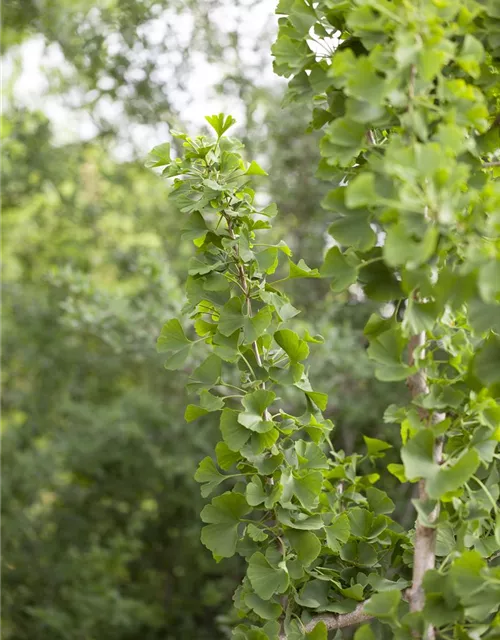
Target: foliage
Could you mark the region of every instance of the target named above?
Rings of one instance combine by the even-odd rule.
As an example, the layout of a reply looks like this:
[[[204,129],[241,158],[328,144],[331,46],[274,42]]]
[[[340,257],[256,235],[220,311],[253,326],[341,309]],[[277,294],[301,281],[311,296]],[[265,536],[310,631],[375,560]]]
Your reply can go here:
[[[202,512],[202,540],[217,560],[239,554],[247,560],[247,573],[233,600],[244,621],[233,630],[234,638],[326,638],[327,630],[378,618],[385,638],[496,638],[499,630],[499,442],[500,240],[498,162],[498,33],[500,18],[497,3],[407,2],[346,2],[281,0],[279,37],[273,48],[276,72],[289,77],[289,100],[314,100],[312,127],[323,130],[319,175],[334,188],[323,198],[324,209],[333,213],[329,232],[334,240],[319,271],[293,259],[286,243],[266,243],[262,237],[277,209],[272,205],[257,208],[248,176],[263,173],[259,166],[242,162],[237,141],[221,136],[231,121],[221,116],[208,119],[217,133],[216,140],[176,134],[184,143],[183,157],[161,159],[165,177],[175,177],[171,194],[179,210],[189,216],[185,231],[198,249],[190,262],[185,311],[194,321],[195,339],[174,319],[165,325],[157,348],[167,354],[166,368],[179,367],[198,341],[210,345],[211,353],[191,377],[190,388],[200,395],[199,405],[190,405],[189,417],[219,411],[222,440],[215,449],[217,465],[210,456],[201,461],[196,477],[205,496],[221,491]],[[383,460],[390,445],[380,439],[365,437],[366,452],[347,455],[330,444],[331,422],[323,417],[327,395],[311,386],[304,361],[322,338],[294,330],[296,311],[281,289],[284,282],[298,278],[325,278],[335,294],[355,285],[379,307],[364,326],[377,378],[387,384],[407,380],[411,397],[387,408],[386,422],[401,425],[401,461],[373,471],[372,465]],[[391,517],[395,505],[386,492],[394,476],[402,483],[418,483],[415,530],[407,530]],[[288,394],[303,396],[303,415],[292,414],[284,404]],[[370,621],[355,633],[357,640],[374,637]]]

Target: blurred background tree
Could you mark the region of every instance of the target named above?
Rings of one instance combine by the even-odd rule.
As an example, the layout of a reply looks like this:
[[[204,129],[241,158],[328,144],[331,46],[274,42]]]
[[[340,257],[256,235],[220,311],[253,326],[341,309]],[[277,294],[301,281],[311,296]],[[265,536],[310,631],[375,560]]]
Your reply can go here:
[[[317,145],[312,134],[306,134],[309,113],[281,107],[283,84],[271,75],[270,45],[276,25],[269,2],[110,0],[105,2],[12,0],[3,7],[2,53],[8,72],[2,121],[3,339],[2,627],[4,640],[216,640],[227,634],[231,621],[227,616],[240,568],[237,562],[217,565],[199,541],[201,499],[193,475],[199,460],[211,450],[218,426],[210,420],[184,423],[185,379],[165,370],[155,351],[155,338],[164,321],[177,313],[184,302],[180,293],[188,247],[179,240],[183,221],[168,202],[165,184],[142,165],[147,148],[167,138],[169,127],[200,128],[201,114],[225,108],[235,113],[250,156],[257,157],[270,173],[259,186],[281,209],[276,230],[311,267],[318,264],[327,244],[326,225],[319,203],[327,188],[316,179]],[[391,400],[372,377],[361,329],[371,309],[353,293],[346,297],[333,296],[321,281],[311,281],[290,291],[296,305],[327,341],[313,353],[312,377],[330,397],[328,412],[336,423],[335,444],[349,451],[362,444],[361,434],[382,435],[382,410]],[[208,89],[200,94],[195,84],[209,71]],[[405,509],[404,495],[398,495],[398,509]]]

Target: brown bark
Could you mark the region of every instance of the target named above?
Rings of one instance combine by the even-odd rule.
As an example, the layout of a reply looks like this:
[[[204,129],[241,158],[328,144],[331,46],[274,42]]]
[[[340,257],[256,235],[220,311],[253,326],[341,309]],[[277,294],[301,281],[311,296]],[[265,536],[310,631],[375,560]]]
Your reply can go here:
[[[321,614],[314,616],[310,622],[305,627],[305,632],[311,632],[319,622],[324,622],[328,630],[333,630],[342,628],[368,621],[373,617],[363,612],[364,603],[360,603],[351,613],[335,615],[333,614]],[[280,634],[280,640],[286,640],[286,634]]]

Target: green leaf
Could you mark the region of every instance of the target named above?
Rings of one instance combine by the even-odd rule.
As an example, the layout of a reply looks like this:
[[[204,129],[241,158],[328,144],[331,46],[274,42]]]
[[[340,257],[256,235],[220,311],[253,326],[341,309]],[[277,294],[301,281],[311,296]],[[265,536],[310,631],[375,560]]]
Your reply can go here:
[[[199,406],[193,404],[189,404],[186,408],[184,418],[186,422],[191,422],[208,413],[209,411]]]
[[[356,537],[365,538],[369,536],[369,535],[373,520],[373,515],[368,511],[359,507],[355,507],[350,510],[348,514],[350,525],[352,535]]]
[[[416,302],[411,296],[408,300],[407,310],[405,310],[404,325],[411,334],[417,334],[423,331],[432,332],[434,326],[438,320],[439,314],[437,305],[433,302],[422,303]]]
[[[340,548],[340,556],[343,560],[361,566],[368,567],[372,567],[378,563],[378,556],[373,544],[363,541],[352,540]]]
[[[296,552],[299,560],[303,566],[309,566],[318,556],[321,550],[321,544],[316,535],[309,531],[294,530],[292,529],[286,533],[292,547]]]
[[[365,56],[356,59],[355,69],[348,77],[346,85],[346,93],[351,96],[361,100],[376,104],[381,102],[387,91],[387,84],[374,67],[370,59]]]
[[[312,59],[312,54],[305,42],[294,40],[285,35],[281,35],[272,46],[272,53],[275,59],[275,70],[281,74],[287,76],[300,71],[308,59]]]
[[[307,342],[311,343],[320,344],[321,344],[325,342],[324,337],[318,334],[314,336],[311,336],[307,330],[304,333],[303,339]]]
[[[254,317],[246,315],[242,307],[244,302],[238,297],[232,297],[224,306],[221,311],[219,323],[219,332],[225,336],[229,336],[239,329],[243,329],[244,335],[244,344],[250,344],[256,341],[260,336],[264,334],[272,319],[272,313],[270,307],[263,307]]]
[[[238,420],[238,412],[227,408],[222,411],[220,422],[220,428],[224,441],[232,451],[240,451],[250,438],[251,432],[240,424]]]
[[[383,333],[391,329],[393,325],[393,321],[390,317],[389,319],[380,317],[378,314],[373,313],[370,316],[365,326],[363,331],[364,335],[370,339],[376,338]]]
[[[484,578],[481,574],[487,566],[485,560],[475,551],[466,551],[453,561],[449,571],[450,582],[452,583],[454,590],[458,596],[466,598],[471,594],[483,590],[485,586],[484,582]]]
[[[238,462],[241,460],[241,455],[237,452],[232,451],[225,442],[218,442],[215,448],[216,457],[218,465],[224,470],[226,471],[230,469]]]
[[[368,487],[366,490],[366,495],[370,509],[377,515],[384,514],[388,514],[393,512],[395,508],[394,502],[388,497],[386,493],[374,487]]]
[[[231,115],[225,117],[223,113],[217,114],[219,115],[206,116],[205,120],[210,124],[217,134],[219,138],[232,126],[237,122]]]
[[[293,496],[297,498],[304,508],[311,510],[317,505],[322,485],[323,478],[321,472],[317,471],[309,471],[298,473],[293,472],[287,469],[282,474],[281,482],[283,486],[283,493],[280,501],[283,506],[287,506],[290,502]]]
[[[245,596],[245,604],[257,614],[257,615],[266,620],[273,620],[278,618],[281,614],[282,608],[278,603],[267,600],[264,600],[255,593],[250,593]]]
[[[356,258],[342,253],[338,247],[331,247],[326,254],[320,273],[323,278],[332,278],[331,287],[334,292],[339,292],[343,291],[356,282],[358,272]]]
[[[437,499],[446,493],[453,491],[464,485],[470,479],[477,469],[480,463],[480,459],[478,453],[474,450],[469,450],[462,456],[451,467],[440,467],[436,474],[427,479],[426,488],[428,494],[431,499]]]
[[[171,148],[170,143],[164,143],[154,147],[151,151],[146,162],[146,166],[150,168],[164,166],[171,164],[170,151]]]
[[[294,597],[297,604],[307,607],[313,608],[324,607],[328,606],[328,590],[329,586],[325,582],[318,580],[309,580],[302,588],[299,595]]]
[[[375,438],[371,438],[367,436],[363,436],[363,438],[367,447],[368,455],[370,456],[374,456],[387,449],[391,448],[393,446],[381,440]]]
[[[327,139],[334,145],[348,150],[353,153],[362,147],[366,129],[362,124],[353,121],[348,118],[344,117],[335,119],[326,129],[326,133]]]
[[[267,172],[262,169],[255,161],[252,161],[246,171],[246,175],[259,175],[268,176]]]
[[[302,278],[317,278],[321,277],[317,269],[312,269],[308,267],[306,263],[302,259],[295,265],[291,259],[289,259],[289,279]]]
[[[379,197],[375,190],[375,177],[373,173],[365,172],[358,175],[350,182],[346,188],[345,203],[348,208],[353,209],[360,207],[369,206],[376,202]]]
[[[289,13],[289,17],[290,21],[298,33],[303,37],[307,36],[311,28],[316,22],[317,18],[314,9],[310,6],[306,4],[304,0],[294,0]]]
[[[190,390],[197,390],[199,391],[203,389],[208,390],[217,384],[220,380],[222,369],[221,359],[216,355],[212,354],[207,357],[203,363],[196,368],[190,376],[188,385]],[[212,410],[209,405],[203,407]]]
[[[434,435],[432,429],[425,428],[416,433],[415,436],[408,441],[401,451],[401,457],[404,464],[405,474],[409,480],[434,477],[440,466],[434,461]]]
[[[358,583],[350,587],[340,589],[340,593],[345,597],[361,602],[363,600],[364,586]]]
[[[285,592],[288,587],[289,581],[288,575],[283,569],[273,567],[262,553],[256,552],[249,559],[248,564],[247,575],[252,586],[258,596],[264,600],[269,600],[275,594],[279,594]]]
[[[242,308],[242,300],[237,297],[233,297],[223,307],[220,314],[218,329],[221,334],[225,336],[229,336],[239,329],[243,327],[244,323],[244,318]]]
[[[270,247],[256,254],[256,258],[260,269],[263,273],[269,274],[273,274],[278,266],[279,262],[278,255],[278,249],[275,247]]]
[[[340,514],[334,518],[331,524],[325,528],[327,546],[334,552],[339,553],[341,548],[348,540],[350,536],[350,525],[348,516],[345,514]]]
[[[233,363],[237,361],[240,356],[238,348],[240,334],[238,330],[229,336],[224,336],[218,330],[213,336],[212,341],[214,354],[216,355],[224,361]]]
[[[273,428],[273,422],[269,420],[264,420],[263,415],[265,411],[273,402],[276,396],[273,392],[260,389],[248,394],[242,399],[242,403],[245,408],[245,412],[238,414],[238,422],[246,428],[259,433],[265,433],[269,431]]]
[[[411,374],[413,370],[405,364],[402,363],[402,355],[404,343],[401,338],[395,327],[372,339],[367,352],[369,357],[377,363],[376,375],[379,380],[392,381],[404,380]]]
[[[275,311],[283,322],[285,322],[300,313],[299,311],[290,304],[284,296],[264,290],[261,294],[261,299],[265,302],[274,307]]]
[[[227,478],[218,471],[212,458],[206,456],[200,463],[194,477],[195,480],[200,483],[204,483],[201,488],[201,493],[202,497],[208,497],[219,484],[220,484]]]
[[[434,253],[437,243],[439,232],[437,228],[433,226],[429,226],[424,236],[420,242],[416,241],[409,237],[401,226],[393,225],[388,229],[385,243],[383,248],[384,258],[387,264],[392,267],[396,267],[404,265],[409,269],[414,269],[428,261]]]
[[[261,542],[268,539],[268,535],[260,528],[253,524],[248,524],[246,528],[246,532],[249,537],[256,542]]]
[[[205,275],[213,271],[217,270],[225,264],[221,261],[213,262],[209,262],[199,256],[197,256],[190,259],[188,267],[188,271],[189,275]]]
[[[278,212],[276,203],[272,203],[263,209],[263,210],[259,211],[259,214],[267,217],[272,218],[276,216]]]
[[[246,625],[239,625],[233,629],[232,640],[269,640],[269,637],[273,637],[277,634],[273,631],[274,635],[268,635],[266,631],[253,626],[251,628]],[[268,623],[264,626],[266,626],[272,623]]]
[[[367,614],[383,620],[386,619],[396,619],[399,605],[401,598],[401,592],[397,590],[392,590],[374,594],[366,603],[364,607],[364,612]]]
[[[202,408],[209,412],[219,411],[224,408],[224,402],[223,398],[214,395],[205,389],[202,389],[200,393],[200,404]]]
[[[170,355],[165,363],[165,368],[175,370],[183,366],[190,352],[193,343],[186,337],[181,325],[177,319],[172,319],[165,324],[162,329],[157,341],[157,349],[158,353],[166,353]]]
[[[480,267],[478,277],[478,289],[483,300],[488,303],[498,301],[498,297],[500,293],[500,259],[498,260],[491,260]]]
[[[298,362],[307,358],[309,354],[309,348],[306,342],[300,338],[296,333],[288,329],[282,329],[274,333],[274,338],[278,344],[288,355],[291,361]]]
[[[295,444],[295,448],[299,463],[301,469],[329,469],[329,465],[326,456],[317,444],[313,442],[307,442],[303,440],[298,440]]]
[[[474,372],[484,385],[491,386],[500,383],[500,339],[492,334],[483,344],[473,358],[473,368]],[[498,312],[500,315],[500,306]]]
[[[393,475],[402,483],[409,481],[405,474],[404,465],[400,464],[392,463],[387,466],[387,470]]]
[[[238,528],[241,518],[251,510],[245,499],[241,494],[226,492],[220,496],[213,498],[211,504],[205,506],[201,513],[202,522],[210,523],[203,527],[201,534],[201,541],[215,556],[222,557],[230,557],[234,555],[238,538]]]
[[[369,212],[355,212],[353,215],[336,217],[329,227],[328,232],[339,244],[352,247],[357,250],[364,252],[372,248],[376,242],[376,234],[370,226],[370,216]]]
[[[480,460],[478,453],[474,450],[469,450],[451,466],[440,466],[434,460],[434,435],[432,429],[425,429],[418,431],[402,449],[401,454],[404,465],[406,477],[410,480],[421,478],[426,478],[426,489],[430,499],[437,499],[446,493],[456,490],[469,480],[479,466]]]
[[[474,299],[467,302],[470,323],[474,331],[480,334],[493,330],[497,333],[500,333],[500,316],[498,304],[487,304],[478,299]]]
[[[395,273],[390,269],[382,261],[372,262],[368,261],[360,265],[358,279],[363,286],[364,291],[367,296],[375,301],[381,302],[385,302],[400,298],[405,295]],[[379,248],[374,248],[370,256],[370,260],[381,256],[381,252]]]
[[[243,325],[244,333],[244,344],[250,344],[256,342],[266,331],[272,321],[272,312],[269,306],[261,308],[253,317],[245,317],[244,327]]]
[[[294,529],[305,530],[318,530],[323,528],[323,521],[320,515],[317,514],[312,516],[299,511],[290,511],[284,508],[276,507],[276,514],[278,521],[285,525]]]
[[[183,232],[182,237],[187,240],[191,240],[195,242],[199,241],[202,242],[206,235],[208,231],[207,226],[203,217],[199,212],[195,212],[190,215],[185,227],[183,228]]]
[[[306,634],[306,640],[328,640],[328,633],[326,625],[324,621],[319,621],[315,626],[313,630],[307,633]]]
[[[377,640],[369,624],[365,624],[358,628],[354,636],[354,640]]]
[[[269,494],[265,489],[259,476],[253,476],[251,482],[249,482],[246,488],[246,494],[247,502],[252,506],[258,506],[264,503],[265,509],[272,509],[278,501],[282,491],[282,487],[276,484],[271,486],[271,490]]]
[[[461,51],[456,61],[461,68],[475,78],[480,77],[480,65],[484,58],[485,52],[484,48],[481,42],[471,34],[467,33],[464,39]]]

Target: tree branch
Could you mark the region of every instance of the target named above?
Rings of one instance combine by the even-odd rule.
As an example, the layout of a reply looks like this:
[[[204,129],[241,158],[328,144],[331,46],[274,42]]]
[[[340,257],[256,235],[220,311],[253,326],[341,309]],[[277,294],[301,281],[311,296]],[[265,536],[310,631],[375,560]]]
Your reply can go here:
[[[417,612],[423,609],[425,601],[425,596],[422,585],[425,572],[435,567],[435,551],[437,531],[435,527],[425,525],[417,520],[415,534],[413,572],[412,585],[407,594],[411,612]],[[408,378],[407,382],[412,398],[429,393],[429,389],[425,369],[421,369]],[[417,348],[421,350],[418,356],[423,357],[423,346],[425,342],[425,331],[410,337],[408,357],[410,367],[415,364]],[[445,419],[445,413],[432,413],[422,408],[418,408],[420,418],[425,422],[435,424]],[[441,460],[443,443],[441,439],[437,439],[434,449],[434,459],[438,464]],[[425,501],[428,497],[426,490],[425,480],[420,480],[418,487],[418,498]],[[433,626],[428,626],[423,633],[422,640],[435,640],[435,634]],[[435,523],[439,515],[439,502],[428,519],[431,524]]]
[[[490,161],[492,162],[487,162],[483,163],[482,167],[495,167],[500,166],[500,161]]]
[[[335,614],[321,614],[314,616],[311,620],[305,627],[305,632],[311,632],[319,622],[324,622],[328,630],[334,630],[365,622],[373,618],[371,616],[364,613],[363,608],[365,603],[361,603],[350,613],[334,615]],[[286,634],[280,634],[280,640],[287,640]]]

